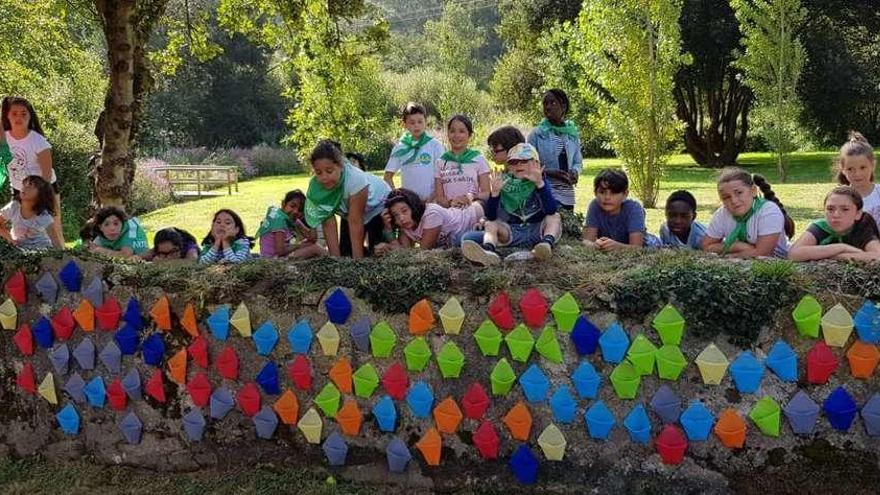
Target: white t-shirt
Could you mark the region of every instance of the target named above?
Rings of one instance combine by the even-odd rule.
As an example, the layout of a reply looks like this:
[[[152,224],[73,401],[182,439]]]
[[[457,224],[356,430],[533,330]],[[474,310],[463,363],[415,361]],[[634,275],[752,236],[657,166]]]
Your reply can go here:
[[[760,210],[754,214],[746,223],[747,242],[753,245],[757,243],[757,237],[774,234],[778,234],[779,238],[776,246],[773,251],[773,256],[783,258],[787,255],[789,243],[784,231],[784,215],[776,203],[767,200]],[[706,236],[717,239],[723,239],[735,229],[736,221],[730,213],[722,206],[713,215],[706,230]]]
[[[423,201],[432,195],[434,188],[434,163],[445,151],[443,145],[433,138],[420,149],[417,157],[411,162],[404,165],[404,161],[409,158],[409,154],[399,157],[393,156],[401,147],[400,141],[395,144],[385,168],[385,172],[394,172],[401,171],[401,186],[417,193]]]
[[[7,166],[9,174],[10,183],[13,189],[21,191],[22,183],[24,178],[30,175],[42,176],[42,171],[37,159],[37,155],[46,150],[51,148],[49,142],[40,134],[34,131],[30,131],[26,137],[20,140],[13,138],[10,132],[6,131],[6,139],[13,157],[11,162]],[[55,183],[56,179],[55,173],[53,168],[50,183]]]
[[[871,193],[867,196],[863,197],[863,211],[870,214],[878,224],[880,227],[880,185],[875,184]]]
[[[437,248],[450,248],[459,246],[463,234],[473,229],[478,220],[483,216],[483,208],[479,202],[475,202],[466,208],[445,208],[435,203],[427,203],[419,225],[413,230],[403,230],[404,234],[415,242],[421,242],[424,230],[440,227],[440,234],[437,240]]]
[[[441,158],[434,162],[434,177],[440,180],[442,185],[444,194],[447,199],[452,199],[469,193],[476,195],[480,192],[479,185],[479,176],[490,172],[489,167],[485,159],[482,155],[478,155],[472,162],[460,166],[457,162],[448,161]]]
[[[11,232],[12,238],[16,241],[18,246],[23,249],[44,249],[52,247],[52,243],[47,231],[48,227],[52,225],[54,220],[50,214],[45,212],[26,219],[21,216],[21,206],[19,202],[12,200],[0,210],[0,215],[12,225]]]

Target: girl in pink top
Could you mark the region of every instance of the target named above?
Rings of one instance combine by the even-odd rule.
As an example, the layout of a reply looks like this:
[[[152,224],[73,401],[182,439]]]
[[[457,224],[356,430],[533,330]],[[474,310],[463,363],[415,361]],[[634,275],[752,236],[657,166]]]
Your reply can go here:
[[[403,188],[392,190],[385,202],[386,208],[383,213],[383,219],[385,226],[385,237],[388,242],[381,244],[376,250],[383,253],[396,249],[413,247],[417,244],[423,249],[446,248],[459,247],[464,233],[472,229],[483,215],[483,207],[478,201],[462,208],[445,208],[435,203],[424,203],[415,192]],[[395,239],[394,232],[395,228],[399,231]]]
[[[489,195],[489,167],[484,157],[477,151],[469,147],[470,141],[473,134],[473,124],[467,116],[461,115],[454,115],[447,124],[447,139],[451,148],[434,162],[435,202],[441,206],[463,208],[467,207],[475,200],[479,199],[485,201]]]

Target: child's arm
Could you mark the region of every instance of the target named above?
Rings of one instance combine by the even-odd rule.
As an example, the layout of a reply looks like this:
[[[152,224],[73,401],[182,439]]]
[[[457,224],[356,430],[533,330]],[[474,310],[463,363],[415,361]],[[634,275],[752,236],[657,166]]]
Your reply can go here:
[[[823,246],[817,245],[817,240],[813,234],[807,231],[803,233],[789,251],[788,258],[794,261],[808,261],[835,258],[841,255],[847,254],[862,253],[862,251],[852,246],[841,243],[827,245]]]
[[[437,247],[437,242],[439,238],[442,227],[423,229],[422,237],[419,243],[421,249],[433,249]],[[408,237],[405,234],[401,237],[406,238]]]
[[[289,245],[286,241],[285,231],[275,231],[271,233],[273,246],[277,257],[283,257],[288,255],[293,251],[294,247]]]
[[[51,241],[53,246],[63,250],[64,244],[62,239],[59,235],[59,233],[54,227],[52,223],[48,223],[50,224],[46,228],[46,232]]]
[[[395,189],[394,180],[394,178],[395,172],[386,170],[384,174],[384,181],[390,186],[392,190]]]
[[[597,225],[596,217],[599,213],[599,208],[595,201],[591,201],[588,207],[585,220],[582,236],[582,243],[587,247],[597,247],[596,242],[598,238],[598,228],[590,225]]]
[[[45,149],[37,154],[37,161],[40,167],[41,171],[41,175],[43,179],[50,183],[53,169],[53,162],[52,158],[51,149]],[[59,244],[55,244],[56,246]]]
[[[250,243],[247,238],[240,238],[235,240],[229,239],[223,250],[222,257],[225,260],[232,263],[239,263],[247,260],[251,258],[250,249]],[[232,246],[233,243],[239,246],[235,251]]]
[[[479,192],[474,199],[487,200],[490,195],[489,174],[490,173],[486,172],[478,175],[478,182]]]
[[[105,256],[129,258],[134,257],[134,253],[130,247],[123,247],[118,251],[103,247],[93,244],[90,250],[93,252],[105,255]],[[50,231],[47,229],[47,233]]]
[[[603,237],[594,241],[595,246],[604,251],[609,251],[626,249],[641,248],[644,246],[644,234],[640,232],[631,232],[629,234],[627,243],[621,243],[613,239]]]
[[[327,248],[331,256],[339,257],[341,255],[339,243],[339,234],[337,230],[337,224],[335,215],[331,215],[328,219],[323,222],[322,227]]]
[[[446,197],[441,180],[435,176],[434,181],[434,185],[433,202],[442,206],[446,208],[450,207],[450,200]]]
[[[0,236],[11,244],[15,245],[15,242],[11,236],[11,232],[8,226],[8,219],[1,214],[0,215]]]
[[[348,224],[353,258],[358,259],[363,258],[364,254],[363,242],[364,240],[364,229],[363,218],[366,208],[368,196],[368,187],[364,187],[363,189],[349,198],[348,203]]]
[[[737,258],[750,258],[764,256],[770,256],[778,243],[780,233],[758,236],[755,245],[745,242],[740,241],[734,242],[729,251],[729,256]],[[723,250],[723,242],[720,249]]]

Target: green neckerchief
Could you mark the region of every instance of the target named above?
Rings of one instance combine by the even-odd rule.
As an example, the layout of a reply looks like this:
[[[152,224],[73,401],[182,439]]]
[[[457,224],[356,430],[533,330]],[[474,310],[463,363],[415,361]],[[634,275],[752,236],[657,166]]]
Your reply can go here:
[[[480,155],[479,151],[469,148],[458,154],[454,153],[450,150],[445,152],[441,155],[441,159],[449,162],[454,162],[458,164],[458,170],[461,174],[463,165],[468,163],[472,163],[476,157]]]
[[[827,234],[827,236],[820,241],[819,245],[826,245],[840,243],[847,243],[843,238],[851,233],[855,225],[842,234],[839,234],[833,230],[828,222],[824,219],[820,219],[813,222],[814,225]]]
[[[12,161],[13,157],[10,149],[8,143],[4,142],[0,142],[0,187],[6,181],[8,173],[7,166]]]
[[[560,126],[554,125],[546,118],[540,122],[539,127],[542,131],[549,132],[558,135],[567,135],[575,138],[579,138],[579,131],[576,125],[571,120],[567,120]]]
[[[325,188],[319,183],[315,177],[312,177],[309,183],[304,211],[307,224],[315,229],[336,212],[343,199],[346,167],[343,165],[339,180],[336,186],[329,190]]]
[[[738,241],[747,242],[747,229],[746,225],[748,221],[755,213],[761,209],[766,202],[765,198],[756,197],[753,201],[752,205],[745,215],[739,218],[735,217],[736,225],[732,231],[727,235],[724,241],[724,245],[723,254],[728,253],[732,245]]]
[[[516,214],[525,204],[529,197],[534,191],[536,187],[534,183],[525,179],[519,179],[509,174],[505,174],[504,182],[500,194],[501,203],[505,211]]]
[[[276,206],[270,206],[267,210],[266,214],[255,236],[258,239],[267,234],[272,232],[288,230],[294,230],[294,224],[286,213],[280,208]]]
[[[406,132],[399,142],[400,146],[398,150],[391,155],[398,158],[411,153],[409,157],[402,161],[402,165],[406,165],[416,160],[422,147],[432,139],[427,133],[422,133],[418,141],[414,141],[413,135],[409,132]]]

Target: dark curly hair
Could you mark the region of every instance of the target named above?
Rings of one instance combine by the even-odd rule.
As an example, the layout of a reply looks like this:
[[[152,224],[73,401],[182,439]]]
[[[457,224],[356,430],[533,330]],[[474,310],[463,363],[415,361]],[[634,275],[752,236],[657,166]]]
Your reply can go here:
[[[394,205],[398,203],[404,203],[409,207],[412,213],[412,219],[414,223],[419,224],[426,208],[425,202],[421,200],[417,193],[411,190],[404,188],[397,188],[390,192],[385,201],[385,207],[389,209]]]

